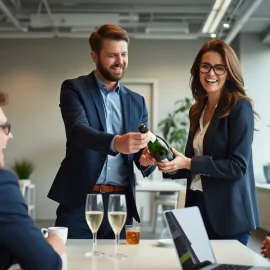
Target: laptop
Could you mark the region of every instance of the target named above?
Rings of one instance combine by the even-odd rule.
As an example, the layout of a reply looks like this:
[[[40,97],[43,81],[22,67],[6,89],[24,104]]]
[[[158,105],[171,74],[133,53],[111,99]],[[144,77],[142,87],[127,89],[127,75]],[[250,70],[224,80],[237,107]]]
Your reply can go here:
[[[217,270],[230,269],[244,270],[249,269],[260,269],[265,270],[270,268],[266,267],[257,267],[240,265],[224,264],[217,264],[211,246],[203,221],[198,207],[190,207],[186,208],[164,211],[164,217],[176,250],[181,266],[183,270],[194,270],[201,269],[206,270],[219,269]]]

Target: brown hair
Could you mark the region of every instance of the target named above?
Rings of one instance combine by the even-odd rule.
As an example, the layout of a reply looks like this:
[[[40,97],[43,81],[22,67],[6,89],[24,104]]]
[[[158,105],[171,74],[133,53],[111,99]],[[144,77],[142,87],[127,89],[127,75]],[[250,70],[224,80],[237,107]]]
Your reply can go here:
[[[8,102],[8,97],[7,93],[1,92],[0,90],[0,106],[3,106],[7,104]]]
[[[227,67],[228,77],[221,94],[223,98],[227,99],[227,105],[219,117],[223,118],[230,114],[232,109],[239,99],[244,98],[250,101],[251,104],[253,104],[252,99],[247,96],[244,87],[244,83],[242,75],[238,58],[232,47],[227,44],[223,41],[218,39],[212,39],[204,44],[197,55],[191,69],[190,87],[194,98],[196,103],[192,107],[190,113],[191,131],[195,131],[197,125],[197,121],[199,118],[202,110],[206,104],[207,100],[206,92],[200,82],[199,71],[199,65],[201,61],[202,57],[205,53],[210,51],[219,53],[223,59]],[[260,116],[253,110],[255,116],[258,117]]]
[[[116,40],[118,41],[123,40],[129,43],[129,37],[126,31],[120,27],[116,25],[108,24],[104,24],[106,25],[103,25],[97,30],[90,35],[89,39],[89,43],[92,51],[97,52],[95,53],[99,54],[102,48],[102,40],[107,39]]]

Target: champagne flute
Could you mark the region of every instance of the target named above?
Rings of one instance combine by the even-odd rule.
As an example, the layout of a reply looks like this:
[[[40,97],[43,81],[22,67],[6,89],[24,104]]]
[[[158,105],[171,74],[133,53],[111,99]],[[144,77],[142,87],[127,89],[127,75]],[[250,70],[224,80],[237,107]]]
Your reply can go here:
[[[125,223],[127,215],[127,211],[125,195],[121,194],[110,194],[108,206],[108,219],[111,226],[115,234],[115,250],[114,254],[109,256],[110,259],[125,259],[126,257],[125,255],[121,254],[118,253],[119,238],[120,234],[121,231]]]
[[[102,222],[104,214],[104,209],[103,205],[102,194],[88,194],[87,196],[85,210],[85,215],[87,223],[92,233],[93,237],[93,241],[92,252],[90,253],[88,252],[84,255],[87,257],[96,256],[100,256],[104,255],[104,253],[97,250],[97,232]]]

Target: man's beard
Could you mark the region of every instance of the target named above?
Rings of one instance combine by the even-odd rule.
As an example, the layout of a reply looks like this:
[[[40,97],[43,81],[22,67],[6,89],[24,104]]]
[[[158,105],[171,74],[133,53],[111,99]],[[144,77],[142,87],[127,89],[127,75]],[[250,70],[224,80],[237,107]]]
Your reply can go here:
[[[98,61],[98,65],[97,67],[99,71],[104,78],[109,81],[114,82],[121,80],[123,78],[125,70],[124,69],[122,65],[116,64],[110,67],[113,67],[111,68],[117,67],[121,67],[122,69],[122,73],[118,75],[115,75],[111,74],[110,70],[107,70],[101,63],[99,59]]]

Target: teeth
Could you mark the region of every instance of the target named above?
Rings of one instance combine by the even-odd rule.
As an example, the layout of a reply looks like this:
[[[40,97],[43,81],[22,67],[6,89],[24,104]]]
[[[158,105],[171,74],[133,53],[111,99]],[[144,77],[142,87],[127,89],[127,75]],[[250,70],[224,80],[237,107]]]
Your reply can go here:
[[[206,79],[207,82],[211,82],[212,83],[217,82],[217,80],[211,79]]]

